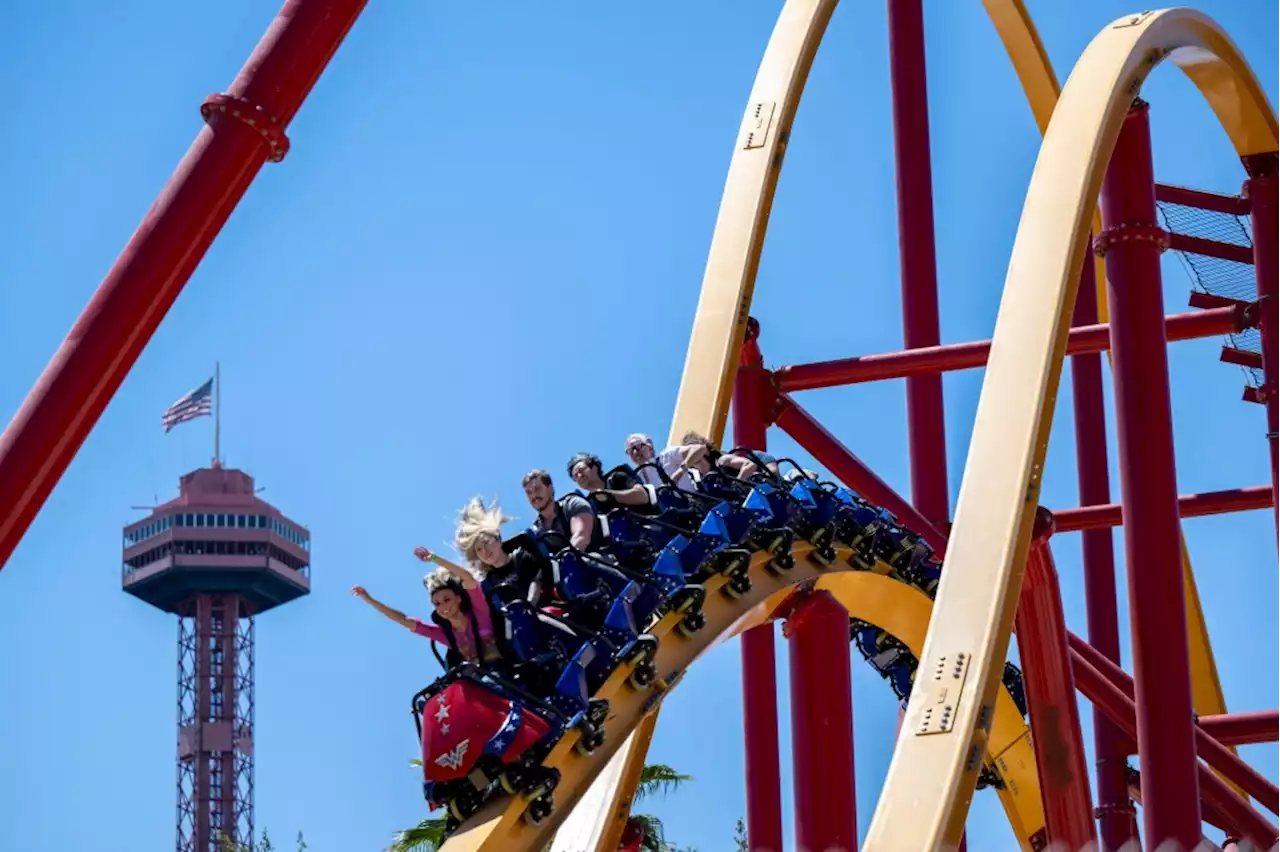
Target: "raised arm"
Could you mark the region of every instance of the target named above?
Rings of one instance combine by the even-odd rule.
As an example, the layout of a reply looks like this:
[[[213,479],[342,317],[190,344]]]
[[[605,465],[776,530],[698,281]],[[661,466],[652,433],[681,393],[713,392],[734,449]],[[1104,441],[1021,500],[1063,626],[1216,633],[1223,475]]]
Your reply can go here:
[[[384,616],[410,630],[414,630],[417,622],[403,613],[384,604],[374,598],[361,586],[353,586],[352,594],[363,600]]]
[[[471,571],[448,560],[424,547],[416,547],[413,554],[423,561],[436,564],[446,569],[461,582],[464,588],[469,590],[478,587],[477,580]]]

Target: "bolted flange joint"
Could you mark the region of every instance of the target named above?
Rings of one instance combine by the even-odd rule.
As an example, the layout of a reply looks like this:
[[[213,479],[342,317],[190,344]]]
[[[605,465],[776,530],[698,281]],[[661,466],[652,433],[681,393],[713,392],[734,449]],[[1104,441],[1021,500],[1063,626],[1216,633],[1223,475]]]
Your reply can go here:
[[[281,162],[290,148],[289,140],[281,124],[262,107],[251,102],[244,98],[224,93],[216,93],[207,97],[200,107],[201,114],[206,123],[214,128],[213,120],[219,116],[227,116],[240,122],[259,134],[267,144],[269,149],[267,162]]]

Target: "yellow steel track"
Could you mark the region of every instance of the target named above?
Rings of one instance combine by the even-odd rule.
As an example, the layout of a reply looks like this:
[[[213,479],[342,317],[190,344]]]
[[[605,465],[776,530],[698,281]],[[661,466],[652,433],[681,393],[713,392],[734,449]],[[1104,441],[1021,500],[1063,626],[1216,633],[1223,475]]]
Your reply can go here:
[[[808,558],[813,546],[800,542],[792,550],[797,566],[780,577],[766,571],[767,555],[757,554],[751,566],[752,591],[737,600],[719,591],[726,579],[718,576],[707,583],[708,595],[703,611],[708,623],[698,634],[686,638],[675,629],[681,616],[669,614],[650,632],[661,640],[656,660],[660,687],[638,690],[626,684],[632,666],[622,665],[596,695],[610,699],[605,745],[588,757],[575,752],[577,730],[564,735],[544,764],[560,770],[561,778],[555,792],[556,814],[536,827],[523,819],[527,803],[523,798],[500,795],[469,820],[445,843],[444,852],[541,849],[590,783],[638,725],[701,654],[719,640],[774,617],[774,613],[799,583],[830,590],[857,619],[878,621],[918,656],[923,648],[933,602],[917,588],[888,576],[889,567],[880,562],[874,571],[853,570],[849,560],[853,552],[847,547],[837,547],[837,560],[828,567]],[[997,697],[989,764],[1007,778],[1000,796],[1018,835],[1028,837],[1042,827],[1044,819],[1028,729],[1012,698],[1002,689]]]

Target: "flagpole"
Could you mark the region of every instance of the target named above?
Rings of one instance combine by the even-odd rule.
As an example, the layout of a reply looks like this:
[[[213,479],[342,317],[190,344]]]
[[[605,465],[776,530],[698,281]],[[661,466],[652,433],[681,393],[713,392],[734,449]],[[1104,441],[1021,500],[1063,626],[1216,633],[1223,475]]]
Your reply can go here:
[[[214,392],[214,421],[213,440],[214,444],[213,459],[213,467],[220,467],[220,416],[221,412],[220,397],[221,384],[220,379],[220,363],[215,361]]]

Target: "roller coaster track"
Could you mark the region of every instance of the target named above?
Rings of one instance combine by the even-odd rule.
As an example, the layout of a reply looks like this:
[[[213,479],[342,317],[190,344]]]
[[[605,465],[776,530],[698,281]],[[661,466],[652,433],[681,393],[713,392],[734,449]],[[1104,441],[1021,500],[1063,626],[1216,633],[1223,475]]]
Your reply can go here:
[[[1180,66],[1209,102],[1241,158],[1277,150],[1275,113],[1238,49],[1212,20],[1192,10],[1176,9],[1125,16],[1104,28],[1081,57],[1060,97],[1053,69],[1021,1],[989,0],[983,3],[1002,37],[1045,137],[1015,240],[943,573],[924,641],[912,643],[907,626],[891,624],[893,608],[853,615],[902,639],[927,666],[953,653],[967,653],[971,662],[953,729],[945,736],[914,737],[909,731],[927,699],[915,690],[864,850],[931,849],[958,845],[979,767],[967,758],[977,749],[989,762],[1010,739],[997,720],[989,729],[979,724],[982,708],[1006,704],[1007,693],[997,693],[1028,548],[1074,297],[1092,226],[1099,224],[1095,200],[1122,121],[1146,76],[1165,58]],[[689,428],[721,440],[774,192],[805,80],[834,7],[834,0],[787,0],[758,71],[726,183],[671,431],[673,440]],[[631,732],[610,779],[609,807],[584,816],[598,852],[614,849],[656,720],[657,700],[636,695],[616,706],[608,731],[611,743],[563,777],[558,793],[563,810],[582,796],[582,788],[617,748],[616,733]],[[547,836],[546,827],[520,829],[522,803],[498,800],[462,828],[445,849],[537,849]],[[1199,712],[1225,712],[1224,704],[1184,542],[1182,546],[1195,705]],[[763,578],[749,598],[707,622],[709,631],[733,632],[771,617],[768,602],[786,589],[765,590],[778,581]],[[894,582],[871,572],[829,572],[820,582],[845,602],[859,598],[841,587]],[[1008,783],[1001,792],[1016,834],[1027,849],[1036,822],[1010,800]],[[673,686],[700,650],[682,646],[661,662]],[[789,582],[817,576],[802,545]],[[1034,761],[1028,749],[1023,769],[1035,780]]]
[[[837,542],[835,559],[827,563],[816,555],[814,545],[798,538],[792,549],[795,566],[781,575],[769,569],[770,555],[762,552],[754,555],[749,572],[751,590],[735,598],[726,591],[727,577],[718,574],[706,582],[707,596],[702,611],[707,623],[699,632],[686,637],[677,629],[684,615],[669,613],[648,631],[660,642],[654,662],[659,676],[652,687],[637,689],[628,683],[633,667],[623,663],[595,695],[611,702],[605,726],[605,744],[586,756],[574,749],[580,735],[576,728],[565,734],[542,764],[559,772],[560,780],[554,794],[555,812],[536,825],[524,818],[530,801],[520,796],[498,795],[456,830],[443,847],[446,852],[469,850],[539,849],[547,843],[555,829],[637,724],[652,712],[701,654],[719,641],[777,616],[789,601],[808,592],[829,591],[858,621],[873,622],[920,658],[933,604],[928,594],[880,558],[870,570],[860,568],[851,545]],[[997,696],[988,763],[1001,782],[995,785],[1018,836],[1029,838],[1043,827],[1044,820],[1029,734],[1019,702],[1006,688]]]
[[[547,759],[562,770],[554,815],[534,827],[523,821],[524,802],[497,797],[452,835],[444,849],[539,850],[596,778],[607,778],[599,810],[580,814],[595,852],[614,851],[663,697],[711,643],[778,616],[797,587],[831,591],[857,619],[877,625],[903,642],[927,670],[945,656],[964,652],[970,662],[950,732],[921,738],[913,730],[929,690],[915,689],[864,850],[952,848],[958,841],[978,774],[977,753],[1007,782],[999,792],[1024,848],[1043,818],[1025,723],[1000,680],[1034,515],[1073,301],[1096,213],[1095,200],[1121,125],[1146,76],[1166,58],[1181,68],[1204,95],[1242,159],[1277,151],[1275,111],[1236,47],[1214,22],[1195,11],[1176,9],[1125,16],[1104,28],[1083,53],[1062,91],[1021,0],[983,0],[1023,86],[1044,138],[1014,245],[950,540],[930,542],[947,556],[935,599],[883,571],[855,570],[845,546],[826,567],[810,559],[811,544],[795,545],[796,567],[779,577],[764,569],[762,555],[751,565],[752,590],[735,600],[709,582],[705,628],[690,638],[673,633],[672,616],[657,625],[659,684],[642,690],[626,686],[627,666],[618,670],[600,692],[612,698],[604,745],[586,757],[572,750],[577,733],[568,734]],[[288,150],[284,130],[364,4],[361,0],[289,5],[232,89],[268,100],[271,128],[229,123],[203,134],[0,442],[0,568],[259,168]],[[836,3],[832,0],[786,0],[756,77],[726,182],[671,431],[674,439],[690,428],[721,441],[774,193],[804,83]],[[1203,714],[1226,711],[1184,545],[1183,552],[1195,709]],[[1100,262],[1096,285],[1106,286]]]

